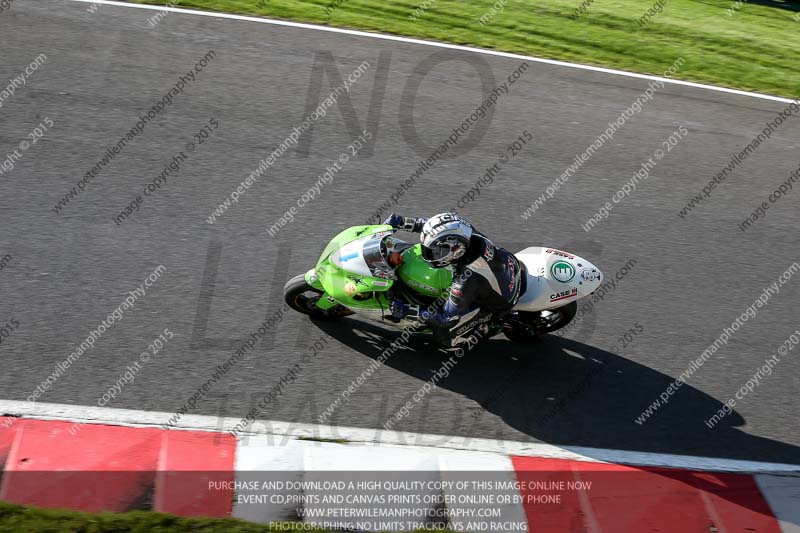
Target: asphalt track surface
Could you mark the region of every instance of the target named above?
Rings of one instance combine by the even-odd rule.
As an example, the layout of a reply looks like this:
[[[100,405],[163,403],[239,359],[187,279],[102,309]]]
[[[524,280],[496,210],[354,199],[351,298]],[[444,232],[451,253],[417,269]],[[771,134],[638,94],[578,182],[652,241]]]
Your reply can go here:
[[[265,318],[280,308],[283,282],[310,267],[323,246],[338,230],[364,221],[483,98],[479,72],[500,84],[522,61],[333,33],[172,13],[151,29],[146,20],[156,12],[103,5],[93,15],[84,3],[47,1],[17,2],[0,16],[0,81],[17,76],[42,52],[48,59],[0,110],[0,156],[12,152],[46,116],[55,124],[0,180],[0,254],[14,257],[0,273],[0,319],[21,324],[1,345],[0,398],[23,401],[149,273],[162,263],[168,270],[143,298],[39,399],[44,402],[93,405],[166,327],[176,335],[107,406],[168,412],[179,409]],[[797,194],[784,197],[746,234],[736,226],[798,166],[800,121],[792,117],[685,221],[676,216],[680,208],[772,119],[786,104],[668,84],[528,222],[519,215],[648,85],[644,80],[530,62],[528,69],[499,102],[477,147],[437,163],[394,207],[403,214],[426,215],[449,209],[525,129],[535,138],[461,214],[509,249],[544,244],[584,255],[610,275],[633,258],[637,265],[564,338],[549,336],[526,348],[499,337],[468,356],[395,428],[408,431],[633,450],[800,463],[800,406],[797,357],[789,356],[713,430],[703,425],[799,326],[800,276],[790,281],[651,420],[640,426],[633,420],[800,255]],[[241,417],[326,333],[333,338],[259,418],[311,423],[393,338],[380,328],[349,319],[336,324],[317,324],[291,313],[241,362],[216,383],[192,413]],[[205,222],[210,213],[303,119],[319,52],[330,53],[342,78],[366,60],[371,66],[349,92],[355,117],[342,104],[317,122],[305,157],[290,150],[213,226]],[[328,423],[377,429],[435,372],[443,358],[420,338],[378,370]],[[217,55],[196,79],[58,215],[51,208],[164,93],[210,49]],[[383,107],[373,126],[374,154],[361,154],[274,238],[266,232],[353,139],[344,117],[366,127],[372,97]],[[646,182],[588,234],[580,226],[682,125],[690,135],[660,161]],[[121,226],[111,221],[213,117],[220,125],[155,195]],[[610,349],[637,321],[644,330],[626,350]],[[410,79],[420,82],[413,108],[402,98]],[[404,137],[402,125],[414,121],[419,148]],[[386,75],[385,95],[375,90],[379,69]],[[420,63],[441,60],[419,81]],[[320,94],[332,88],[326,76]]]

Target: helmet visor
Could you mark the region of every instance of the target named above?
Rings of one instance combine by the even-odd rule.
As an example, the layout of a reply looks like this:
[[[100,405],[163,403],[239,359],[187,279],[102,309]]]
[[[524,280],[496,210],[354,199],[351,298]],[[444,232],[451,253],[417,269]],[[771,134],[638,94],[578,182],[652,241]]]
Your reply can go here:
[[[429,263],[440,261],[448,256],[451,252],[451,248],[449,244],[439,243],[434,243],[429,246],[421,246],[421,252],[422,258]]]

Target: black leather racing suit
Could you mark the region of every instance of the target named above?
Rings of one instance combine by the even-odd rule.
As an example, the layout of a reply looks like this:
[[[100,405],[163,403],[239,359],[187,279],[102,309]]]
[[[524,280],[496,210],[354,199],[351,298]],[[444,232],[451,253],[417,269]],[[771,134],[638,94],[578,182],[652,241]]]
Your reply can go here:
[[[502,248],[495,246],[486,236],[474,230],[466,254],[454,265],[454,274],[448,299],[442,309],[428,315],[424,320],[433,330],[437,342],[447,346],[455,346],[468,343],[468,337],[479,325],[488,321],[492,315],[502,314],[512,309],[526,289],[526,273],[524,267],[513,254]],[[420,232],[427,219],[406,218],[406,230]],[[414,221],[413,227],[408,222]]]

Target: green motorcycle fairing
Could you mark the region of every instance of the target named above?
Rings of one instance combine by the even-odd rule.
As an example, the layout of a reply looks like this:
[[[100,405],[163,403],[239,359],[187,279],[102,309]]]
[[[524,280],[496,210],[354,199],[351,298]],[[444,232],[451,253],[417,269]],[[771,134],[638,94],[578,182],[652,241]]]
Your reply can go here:
[[[397,270],[398,276],[402,282],[420,294],[435,298],[447,295],[453,279],[452,270],[445,268],[433,268],[421,258],[421,244],[417,244],[403,252],[403,263]]]
[[[387,311],[390,303],[386,293],[398,280],[423,296],[434,297],[446,295],[452,281],[452,273],[447,269],[432,269],[421,257],[420,245],[411,246],[402,252],[403,261],[401,266],[395,270],[388,263],[385,256],[386,249],[382,242],[396,231],[389,225],[353,226],[336,235],[325,248],[319,258],[315,267],[305,274],[306,283],[323,293],[315,305],[324,310],[340,304],[355,311],[370,312],[378,318]]]

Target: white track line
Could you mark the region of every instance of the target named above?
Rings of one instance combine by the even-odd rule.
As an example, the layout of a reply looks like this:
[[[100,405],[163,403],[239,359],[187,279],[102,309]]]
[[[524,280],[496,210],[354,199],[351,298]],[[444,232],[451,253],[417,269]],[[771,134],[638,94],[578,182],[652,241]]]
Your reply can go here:
[[[779,523],[781,533],[800,533],[800,506],[798,502],[800,498],[800,485],[797,478],[789,476],[756,475],[755,479],[759,489],[767,501],[776,519]]]
[[[412,446],[423,449],[451,449],[525,456],[554,458],[644,466],[660,466],[700,470],[771,473],[800,472],[800,465],[772,463],[726,459],[580,447],[561,447],[548,444],[390,431],[374,429],[320,425],[258,420],[249,426],[249,431],[240,436],[251,445],[282,446],[297,438],[335,439],[360,444],[398,446]],[[151,427],[166,424],[174,413],[43,403],[31,403],[22,401],[0,400],[0,415],[11,415],[29,418],[136,427]],[[196,430],[226,432],[233,430],[241,420],[237,418],[185,414],[173,428],[177,430]]]
[[[107,0],[68,0],[72,1],[141,9],[173,12],[194,15],[252,22],[358,36],[428,46],[464,51],[507,58],[520,59],[553,65],[590,71],[673,84],[762,99],[785,103],[792,103],[793,99],[709,85],[630,72],[568,62],[452,44],[363,31],[352,30],[318,25],[257,17],[162,6],[137,4]]]

